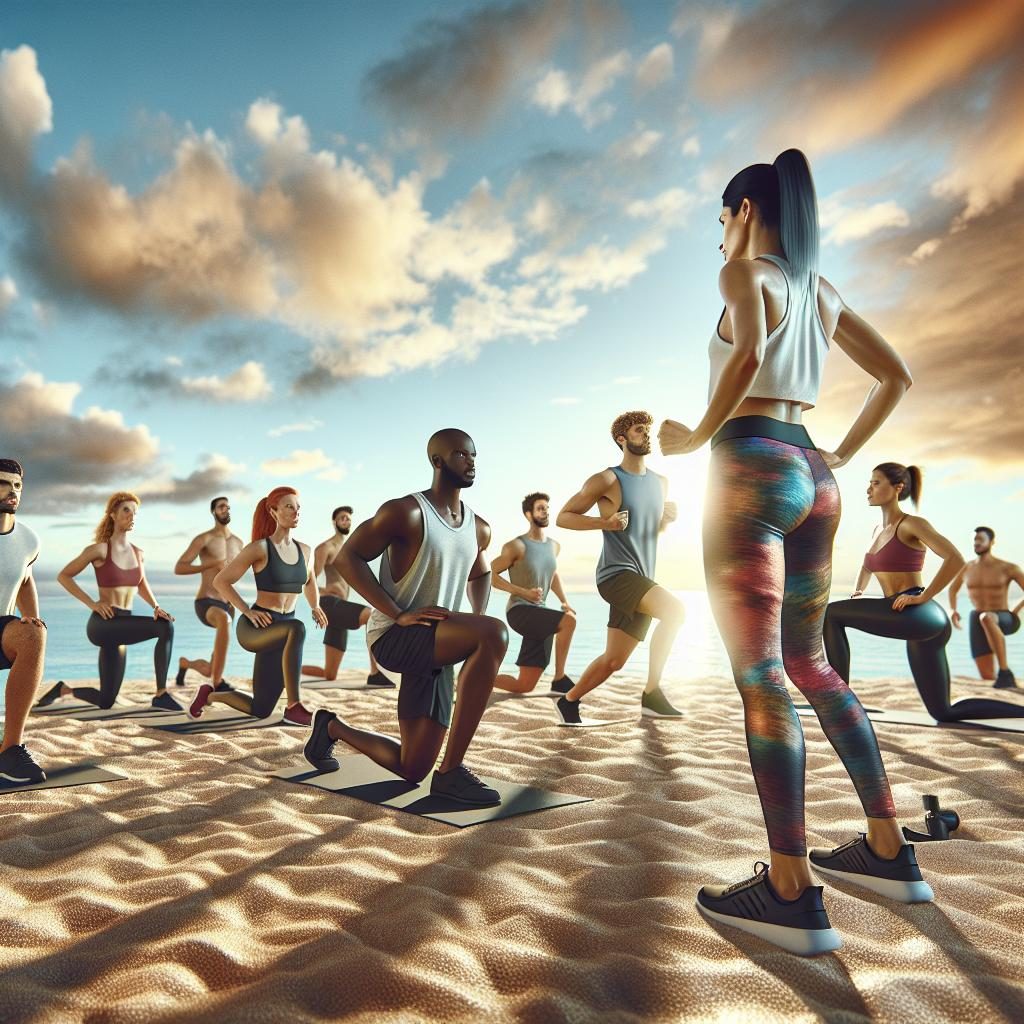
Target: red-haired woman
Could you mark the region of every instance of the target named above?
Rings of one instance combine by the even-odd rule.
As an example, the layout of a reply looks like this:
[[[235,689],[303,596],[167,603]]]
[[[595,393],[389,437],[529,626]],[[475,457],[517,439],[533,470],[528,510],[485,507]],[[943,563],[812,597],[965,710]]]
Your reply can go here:
[[[253,519],[252,540],[212,581],[226,600],[242,613],[237,624],[237,638],[243,648],[255,654],[252,696],[235,691],[217,693],[209,683],[201,686],[189,710],[189,716],[197,720],[208,703],[219,702],[257,718],[267,718],[273,711],[283,690],[287,693],[285,723],[309,726],[312,714],[300,703],[299,684],[305,627],[293,612],[300,592],[305,594],[317,626],[325,627],[328,619],[319,606],[319,596],[308,545],[297,542],[290,534],[299,521],[299,494],[291,487],[277,487],[257,504]],[[251,567],[257,586],[256,601],[250,608],[233,586]]]
[[[57,578],[63,588],[93,611],[87,623],[87,637],[99,650],[99,687],[69,687],[60,681],[40,699],[37,706],[46,706],[61,697],[71,695],[105,709],[111,708],[116,701],[126,670],[126,646],[155,639],[154,656],[156,693],[151,702],[154,708],[172,711],[184,710],[165,690],[173,642],[173,617],[159,606],[146,578],[143,551],[128,541],[128,533],[133,530],[141,499],[131,492],[117,492],[108,499],[103,518],[96,529],[94,541],[62,569]],[[94,567],[99,596],[95,601],[74,579],[90,564]],[[130,611],[136,591],[153,609],[153,617],[135,615]]]

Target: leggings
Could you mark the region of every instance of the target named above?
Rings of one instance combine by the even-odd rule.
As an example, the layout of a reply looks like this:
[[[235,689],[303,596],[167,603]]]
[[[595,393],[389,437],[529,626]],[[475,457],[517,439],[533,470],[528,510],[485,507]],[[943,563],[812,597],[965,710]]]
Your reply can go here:
[[[253,695],[252,716],[264,719],[272,713],[287,682],[294,693],[298,692],[305,632],[305,623],[294,618],[294,612],[283,613],[253,605],[251,609],[265,612],[273,618],[273,624],[263,627],[255,627],[245,615],[240,616],[236,629],[237,640],[245,650],[255,653],[253,676]]]
[[[165,689],[173,642],[174,627],[172,622],[166,619],[133,615],[129,609],[114,608],[114,619],[105,619],[95,612],[90,615],[87,624],[87,636],[90,642],[100,648],[98,660],[100,687],[77,687],[72,690],[76,697],[104,709],[112,707],[119,693],[126,670],[126,646],[155,639],[154,656],[154,670],[157,690]]]
[[[823,730],[850,775],[867,817],[894,818],[895,810],[874,731],[859,700],[825,658],[822,643],[822,625],[830,587],[832,546],[840,515],[840,499],[836,481],[801,426],[758,417],[742,417],[725,425],[734,432],[713,446],[703,531],[705,575],[713,612],[727,650],[744,709],[747,746],[772,851],[795,856],[805,855],[805,750],[802,726],[784,682],[787,674],[814,709]],[[743,429],[779,435],[792,441],[745,435]]]
[[[849,681],[851,654],[846,631],[849,627],[877,636],[906,640],[908,659],[915,684],[928,713],[939,722],[953,722],[969,719],[1024,718],[1024,706],[988,699],[969,699],[951,703],[949,670],[945,649],[951,634],[951,626],[942,608],[933,599],[921,605],[908,606],[898,612],[892,610],[893,597],[870,599],[861,598],[834,602],[828,606],[824,626],[824,641],[828,661],[845,680]],[[920,594],[924,588],[917,587],[901,593]]]

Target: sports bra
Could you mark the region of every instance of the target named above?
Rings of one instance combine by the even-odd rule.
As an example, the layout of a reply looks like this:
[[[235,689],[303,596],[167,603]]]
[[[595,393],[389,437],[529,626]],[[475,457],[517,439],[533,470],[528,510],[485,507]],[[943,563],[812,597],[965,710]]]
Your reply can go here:
[[[112,559],[110,545],[108,541],[108,550],[106,559],[101,565],[94,567],[97,585],[106,588],[129,587],[136,587],[140,585],[143,577],[141,552],[136,546],[130,545],[135,555],[138,564],[134,567],[125,569],[117,565]]]
[[[906,516],[904,515],[897,525],[892,538],[878,551],[866,553],[863,564],[865,569],[873,573],[882,572],[920,572],[923,568],[925,557],[925,551],[910,547],[898,539],[898,528]]]
[[[263,569],[253,573],[258,590],[270,593],[300,593],[309,576],[302,548],[295,541],[299,554],[297,562],[289,564],[282,560],[273,542],[266,537],[267,563]]]

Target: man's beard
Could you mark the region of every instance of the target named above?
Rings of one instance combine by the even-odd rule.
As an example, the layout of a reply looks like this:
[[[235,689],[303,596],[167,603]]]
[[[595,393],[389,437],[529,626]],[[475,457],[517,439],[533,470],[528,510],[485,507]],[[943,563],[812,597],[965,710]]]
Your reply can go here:
[[[217,514],[215,517],[219,525],[227,525],[231,522],[231,517],[230,513],[227,513],[223,515]]]
[[[549,517],[547,516],[541,517],[533,516],[532,520],[535,525],[541,528],[547,528],[549,524]]]
[[[651,453],[651,444],[649,439],[641,445],[635,445],[627,441],[626,447],[631,454],[638,456],[646,455]]]
[[[440,466],[442,481],[455,488],[462,488],[471,487],[475,481],[471,478],[466,478],[457,474],[447,466],[447,464],[442,463],[441,468]]]
[[[18,503],[12,499],[8,499],[0,501],[0,514],[6,514],[15,515],[18,505]]]
[[[351,527],[349,526],[341,527],[336,524],[336,531],[339,535],[343,536],[347,536],[350,532]]]

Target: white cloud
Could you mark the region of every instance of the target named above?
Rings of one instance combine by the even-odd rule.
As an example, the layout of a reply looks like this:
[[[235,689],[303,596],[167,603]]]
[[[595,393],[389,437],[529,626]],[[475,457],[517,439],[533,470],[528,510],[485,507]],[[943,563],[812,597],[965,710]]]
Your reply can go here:
[[[22,45],[14,50],[0,50],[0,188],[15,189],[22,183],[31,164],[32,146],[36,136],[52,131],[52,103],[43,77],[38,69],[36,52],[30,46]]]
[[[588,129],[610,118],[616,109],[607,101],[599,102],[630,69],[630,59],[628,53],[623,50],[593,62],[584,72],[575,88],[566,72],[556,68],[548,71],[535,85],[531,95],[532,103],[553,116],[568,107],[580,118]]]
[[[535,84],[531,97],[535,105],[550,114],[556,114],[569,104],[572,98],[572,91],[568,76],[565,72],[559,69],[551,69]]]
[[[558,213],[557,207],[551,197],[546,195],[541,195],[536,198],[525,217],[525,221],[528,228],[533,234],[546,234],[551,230],[556,222]]]
[[[276,149],[283,153],[303,154],[309,151],[309,132],[304,119],[299,116],[292,116],[282,119],[282,106],[266,99],[259,99],[251,104],[246,119],[246,128],[250,136],[261,145],[269,149]]]
[[[613,144],[611,148],[611,154],[614,159],[621,160],[639,160],[650,154],[657,146],[663,138],[663,133],[639,124],[631,134]]]
[[[681,188],[671,188],[649,199],[633,201],[626,206],[627,215],[635,219],[655,219],[664,226],[681,224],[696,204],[696,197],[691,193]]]
[[[182,379],[182,388],[186,393],[225,402],[248,402],[260,400],[270,395],[272,390],[262,364],[254,361],[248,361],[237,370],[225,377],[216,376],[188,377]]]
[[[907,211],[891,200],[860,207],[848,207],[835,196],[829,196],[820,203],[820,225],[828,229],[824,237],[824,242],[841,246],[848,242],[865,238],[885,228],[910,226],[910,218]]]
[[[682,155],[695,157],[700,155],[701,149],[699,137],[696,135],[690,135],[683,142],[681,149]]]
[[[914,264],[919,263],[934,255],[942,243],[942,240],[938,238],[933,238],[920,243],[915,249],[908,259],[909,263]]]
[[[277,476],[295,476],[306,475],[317,471],[328,472],[338,469],[333,460],[320,448],[309,450],[295,449],[287,457],[265,460],[260,467],[264,473]],[[330,477],[319,477],[325,479]]]
[[[565,396],[551,399],[551,404],[557,406],[569,406],[581,404],[581,399],[577,397]]]
[[[18,291],[14,280],[9,276],[4,276],[0,281],[0,314],[4,313],[14,302],[18,296]]]
[[[165,358],[165,364],[174,367],[181,367],[183,364],[183,360],[180,356],[170,355]]]
[[[316,419],[312,420],[287,424],[281,426],[267,431],[269,437],[278,437],[295,432],[312,432],[323,427],[324,425],[323,421]]]
[[[672,78],[674,71],[674,52],[671,44],[664,42],[653,47],[641,61],[636,70],[635,77],[637,84],[643,89],[651,89]]]

